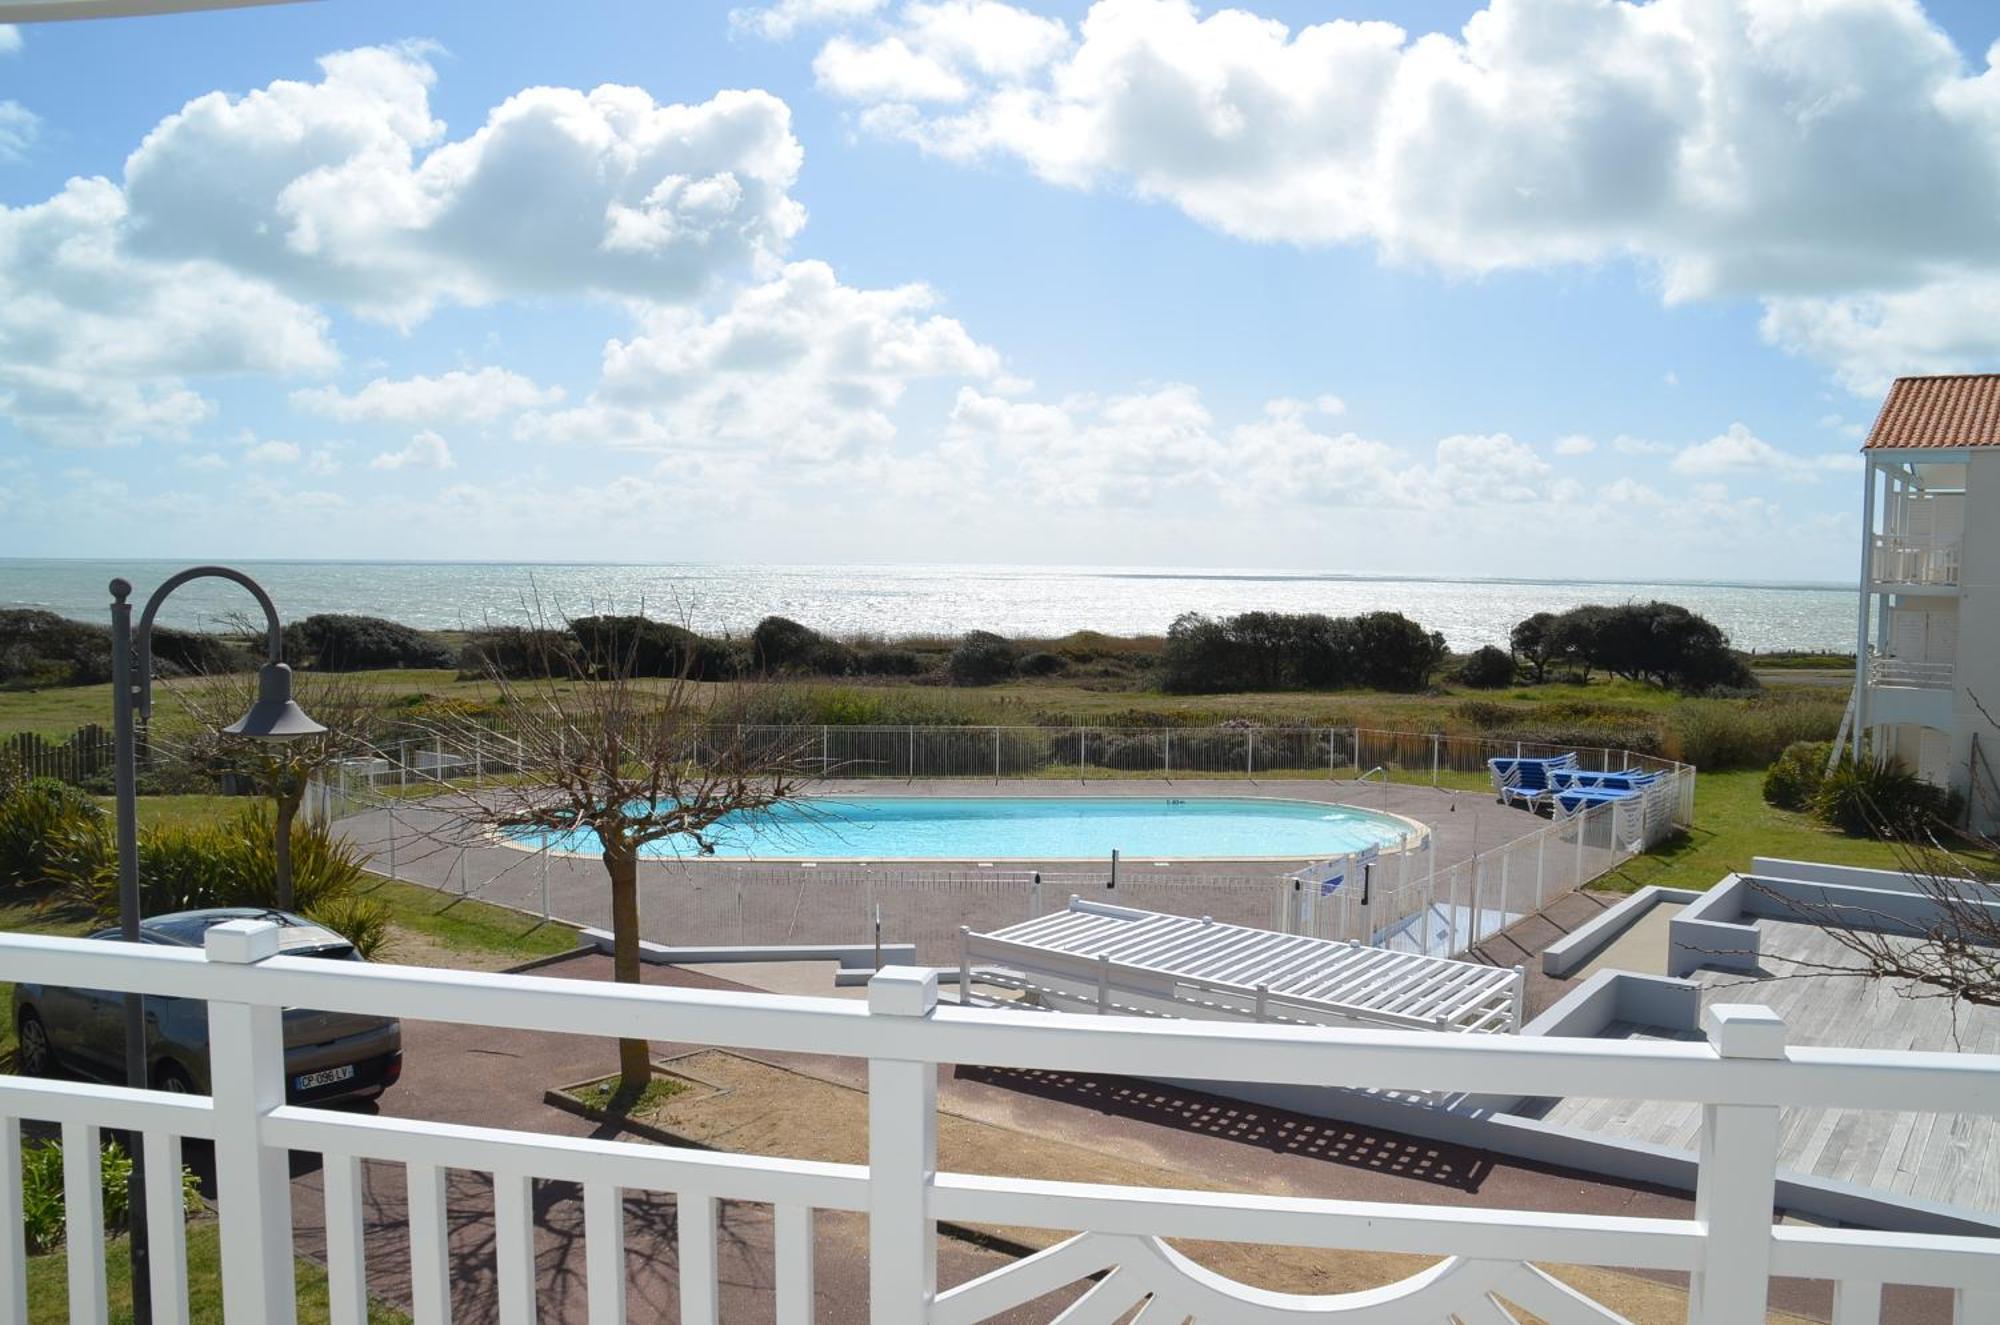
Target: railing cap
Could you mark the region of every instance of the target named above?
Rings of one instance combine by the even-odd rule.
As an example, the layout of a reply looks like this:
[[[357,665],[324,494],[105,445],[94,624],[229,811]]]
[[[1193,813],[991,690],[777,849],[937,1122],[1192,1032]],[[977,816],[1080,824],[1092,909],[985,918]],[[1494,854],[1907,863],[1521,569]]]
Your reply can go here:
[[[870,1013],[906,1016],[926,1016],[936,1007],[938,999],[938,982],[936,970],[928,968],[905,966],[886,966],[876,972],[868,983],[868,1005]]]
[[[1710,1042],[1722,1058],[1781,1059],[1785,1057],[1787,1027],[1783,1018],[1767,1006],[1752,1004],[1713,1004],[1704,1010],[1702,1021]]]
[[[278,954],[280,926],[265,920],[239,919],[222,922],[209,928],[204,936],[204,948],[208,960],[236,964],[252,964]]]

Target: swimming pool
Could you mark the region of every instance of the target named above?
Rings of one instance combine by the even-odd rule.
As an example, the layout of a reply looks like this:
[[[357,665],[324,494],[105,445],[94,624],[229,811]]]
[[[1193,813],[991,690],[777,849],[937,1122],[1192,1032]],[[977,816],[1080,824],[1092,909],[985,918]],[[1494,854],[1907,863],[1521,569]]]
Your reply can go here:
[[[995,797],[821,797],[752,822],[722,823],[716,844],[715,858],[786,860],[1018,860],[1107,859],[1114,849],[1135,859],[1322,859],[1374,847],[1386,849],[1417,840],[1425,830],[1413,820],[1341,805],[1267,798]],[[586,828],[549,843],[555,850],[596,854],[596,834]],[[688,854],[686,846],[664,841],[647,849],[652,856],[677,857]],[[515,835],[517,845],[535,848],[541,839],[533,833]]]

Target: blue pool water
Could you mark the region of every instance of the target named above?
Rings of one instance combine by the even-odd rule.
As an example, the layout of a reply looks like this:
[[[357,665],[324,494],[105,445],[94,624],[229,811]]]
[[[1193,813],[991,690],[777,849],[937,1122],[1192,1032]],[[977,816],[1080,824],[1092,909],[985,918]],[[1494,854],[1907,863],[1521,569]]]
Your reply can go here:
[[[1022,797],[937,798],[895,797],[825,797],[754,821],[722,824],[714,855],[721,858],[790,860],[857,859],[1040,860],[1107,858],[1114,849],[1136,859],[1178,859],[1276,857],[1300,860],[1326,858],[1375,846],[1392,847],[1416,830],[1405,820],[1344,806],[1260,798]],[[586,828],[550,844],[560,850],[596,853],[596,835]],[[666,857],[691,854],[686,844],[656,843],[650,853]],[[540,841],[531,833],[520,838],[526,846]]]

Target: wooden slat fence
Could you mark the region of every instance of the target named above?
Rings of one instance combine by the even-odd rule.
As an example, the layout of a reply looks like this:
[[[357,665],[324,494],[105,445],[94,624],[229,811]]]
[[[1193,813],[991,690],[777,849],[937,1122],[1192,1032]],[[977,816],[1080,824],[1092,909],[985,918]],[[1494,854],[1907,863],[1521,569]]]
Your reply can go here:
[[[73,784],[114,768],[113,734],[101,726],[90,724],[75,730],[67,740],[53,741],[34,733],[22,733],[0,737],[0,758],[10,757],[17,761],[30,778],[52,778]]]

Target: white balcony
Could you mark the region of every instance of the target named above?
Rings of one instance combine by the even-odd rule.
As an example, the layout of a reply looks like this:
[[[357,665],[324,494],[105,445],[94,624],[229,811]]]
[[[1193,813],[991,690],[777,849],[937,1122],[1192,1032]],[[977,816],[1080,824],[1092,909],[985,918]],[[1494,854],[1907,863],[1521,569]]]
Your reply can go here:
[[[1869,659],[1869,682],[1871,686],[1948,690],[1953,689],[1955,668],[1952,662],[1914,661],[1898,657],[1877,655]]]
[[[1884,533],[1874,535],[1870,574],[1873,583],[1933,587],[1955,587],[1959,584],[1962,540],[1958,535],[1940,535]]]
[[[814,1212],[865,1214],[872,1325],[974,1325],[1066,1288],[1076,1300],[1049,1313],[1069,1325],[1128,1318],[1238,1324],[1515,1321],[1517,1307],[1557,1325],[1622,1319],[1537,1267],[1548,1262],[1691,1273],[1693,1325],[1762,1321],[1770,1275],[1834,1282],[1838,1321],[1879,1325],[1883,1283],[1951,1289],[1960,1325],[2000,1320],[2000,1239],[1772,1224],[1782,1110],[1831,1107],[1933,1114],[2000,1114],[2000,1057],[1787,1047],[1783,1022],[1758,1006],[1711,1007],[1707,1043],[1589,1040],[1116,1018],[940,1006],[933,972],[893,967],[876,975],[867,1003],[279,958],[273,926],[235,921],[209,931],[207,952],[0,934],[0,969],[16,980],[206,999],[213,1051],[214,1098],[0,1076],[0,1189],[15,1198],[0,1248],[0,1323],[22,1321],[19,1122],[60,1121],[67,1141],[72,1319],[102,1319],[104,1242],[94,1210],[100,1128],[140,1131],[150,1172],[174,1174],[184,1136],[212,1141],[217,1178],[224,1310],[231,1321],[289,1325],[296,1315],[289,1150],[322,1160],[332,1319],[360,1325],[366,1314],[361,1162],[400,1167],[408,1181],[410,1289],[418,1325],[452,1319],[454,1271],[467,1254],[449,1235],[445,1180],[451,1170],[492,1176],[495,1229],[490,1264],[503,1323],[525,1325],[535,1319],[534,1182],[556,1180],[581,1187],[589,1319],[626,1320],[625,1193],[671,1193],[681,1321],[718,1323],[723,1202],[773,1211],[767,1319],[805,1325],[814,1318]],[[1645,1218],[1022,1180],[937,1171],[937,1065],[957,1063],[1178,1080],[1216,1079],[1470,1093],[1690,1101],[1702,1107],[1694,1218]],[[370,1116],[285,1105],[281,1014],[290,1005],[471,1025],[838,1055],[868,1062],[868,1164],[824,1163]],[[1165,1238],[1429,1254],[1446,1259],[1392,1286],[1309,1299],[1239,1286],[1185,1259]],[[936,1223],[1080,1231],[1046,1250],[939,1291]],[[156,1319],[186,1320],[180,1216],[168,1180],[152,1198]]]

